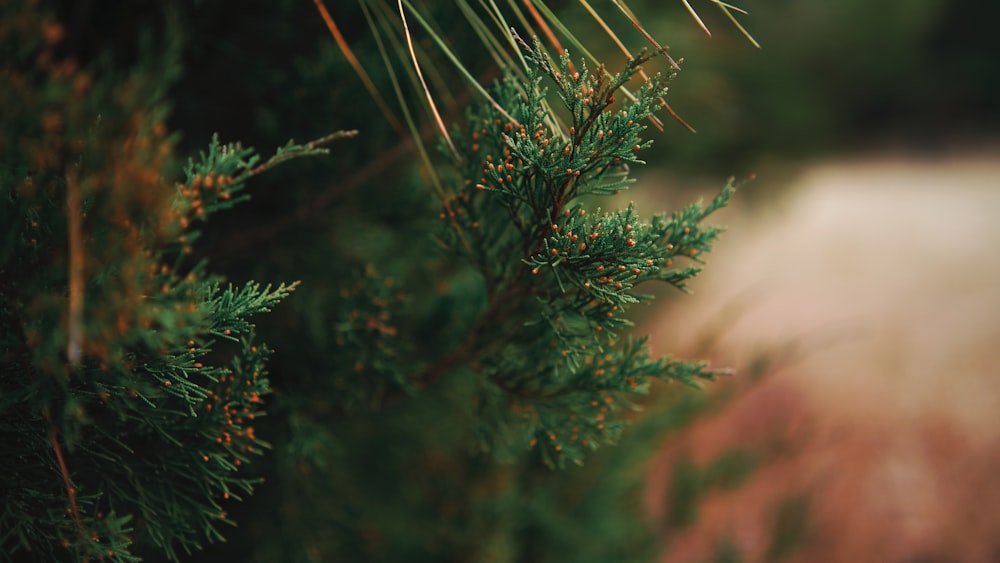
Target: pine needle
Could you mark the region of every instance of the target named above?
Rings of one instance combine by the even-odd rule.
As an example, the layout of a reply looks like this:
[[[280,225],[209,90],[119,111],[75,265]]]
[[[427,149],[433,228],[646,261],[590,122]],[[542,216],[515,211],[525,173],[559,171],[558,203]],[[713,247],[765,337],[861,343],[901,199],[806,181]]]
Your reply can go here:
[[[724,2],[720,0],[710,0],[721,8],[728,9],[740,13],[744,15],[748,15],[750,13],[745,10],[734,5]]]
[[[488,27],[486,23],[465,0],[457,0],[456,4],[469,24],[485,47],[496,64],[499,69],[510,69],[514,68],[513,61],[503,47],[498,37],[488,31]]]
[[[518,6],[516,0],[508,0],[507,3],[511,10],[515,15],[523,27],[523,30],[531,36],[537,36],[537,34],[532,27],[530,22]],[[500,12],[493,0],[490,0],[491,5],[493,5],[495,11],[499,14]],[[508,27],[504,29],[512,29],[512,27]],[[526,63],[522,56],[522,61]]]
[[[339,48],[363,83],[365,88],[373,98],[382,113],[399,135],[405,135],[405,130],[388,106],[344,38],[325,6],[322,0],[313,0],[317,8]]]
[[[504,17],[502,12],[496,4],[494,0],[489,0],[489,7],[487,7],[484,0],[480,0],[480,5],[482,5],[490,15],[500,32],[507,41],[520,61],[522,67],[516,68],[512,65],[510,68],[523,77],[522,69],[526,69],[528,64],[511,31],[512,27],[508,23]],[[524,17],[517,9],[516,4],[512,4],[516,14],[520,17]]]
[[[623,0],[612,0],[612,2],[626,17],[632,23],[633,27],[643,35],[645,39],[653,45],[656,49],[668,62],[674,70],[680,70],[679,64],[667,53],[667,49],[659,44],[655,39],[641,24],[633,12],[625,5]],[[691,132],[697,132],[694,128],[680,117],[669,105],[664,102],[664,107],[671,115],[671,116]]]
[[[761,46],[736,18],[731,12],[730,9],[746,15],[748,12],[724,3],[716,1],[716,3],[731,21],[741,32],[756,48],[761,49]]]
[[[709,0],[717,6],[752,44],[760,50],[761,46],[737,19],[732,12],[734,11],[744,15],[748,15],[748,11],[728,3],[721,0]],[[681,0],[688,11],[699,26],[708,36],[713,36],[707,26],[698,14],[690,4],[688,0]]]
[[[633,58],[631,53],[617,35],[598,13],[594,10],[586,0],[578,0],[584,7],[629,60]],[[664,130],[663,122],[655,115],[651,114],[648,118],[660,132]],[[647,82],[651,79],[643,68],[639,68],[638,73],[643,80]],[[633,103],[637,101],[636,97],[627,89],[623,87],[622,90],[625,94]],[[676,114],[665,100],[661,98],[664,108],[676,118]]]
[[[538,11],[531,0],[522,0],[525,6],[535,21],[542,30],[546,37],[561,57],[566,51],[550,28],[545,20]],[[576,71],[575,66],[571,60],[568,66],[571,71]]]
[[[694,9],[690,4],[688,0],[682,0],[683,4],[696,22],[699,26],[705,33],[707,36],[711,37],[711,33],[707,26]]]
[[[647,41],[654,46],[657,51],[662,55],[675,70],[680,70],[679,64],[667,53],[667,49],[659,44],[656,40],[641,24],[636,16],[625,4],[623,0],[612,0],[613,5],[617,7],[630,22],[636,30],[640,32]]]
[[[441,49],[443,53],[453,64],[462,76],[482,95],[489,101],[492,106],[514,124],[520,123],[514,118],[498,103],[493,98],[479,82],[473,77],[446,43],[440,36],[419,13],[413,7],[408,0],[399,0],[400,3],[405,2],[414,18],[424,29]]]
[[[412,37],[408,25],[403,4],[403,0],[397,0],[398,11],[402,22],[405,37],[413,65],[425,95],[429,108],[433,115],[436,124],[440,132],[457,161],[461,159],[460,155],[449,134],[431,93],[428,88],[413,46]]]
[[[360,5],[374,37],[387,71],[409,129],[410,134],[422,162],[425,172],[429,175],[431,183],[443,207],[464,248],[472,249],[464,232],[456,220],[455,215],[450,203],[453,197],[449,191],[443,185],[430,158],[419,131],[409,111],[405,97],[384,44],[378,31],[378,27],[367,5],[367,1],[361,0]],[[383,18],[382,25],[388,25]]]

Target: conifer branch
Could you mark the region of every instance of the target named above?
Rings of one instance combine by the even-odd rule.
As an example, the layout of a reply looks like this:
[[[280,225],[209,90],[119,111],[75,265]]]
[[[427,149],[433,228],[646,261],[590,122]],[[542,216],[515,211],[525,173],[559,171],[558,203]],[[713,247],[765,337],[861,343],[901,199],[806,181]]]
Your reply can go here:
[[[343,131],[337,131],[297,146],[293,141],[289,141],[284,147],[279,147],[274,155],[265,162],[249,170],[248,175],[253,176],[259,175],[284,162],[304,156],[325,155],[330,152],[322,146],[336,140],[353,138],[359,134],[358,130],[347,130]]]
[[[410,465],[403,471],[425,475],[474,449],[532,472],[535,458],[553,468],[581,462],[592,449],[615,442],[633,402],[656,379],[694,385],[719,373],[698,362],[651,357],[644,340],[628,337],[627,307],[650,298],[637,292],[639,284],[656,281],[684,290],[720,230],[701,224],[730,197],[727,188],[712,202],[645,219],[632,208],[606,211],[582,196],[609,196],[629,187],[629,172],[649,145],[640,132],[664,102],[666,76],[647,76],[642,67],[652,55],[631,55],[618,75],[598,63],[543,0],[459,2],[461,14],[507,78],[485,87],[458,57],[456,27],[439,26],[437,4],[412,0],[361,0],[360,7],[386,64],[383,74],[363,65],[321,0],[313,2],[338,47],[394,128],[408,127],[411,138],[375,155],[359,145],[359,158],[372,158],[331,189],[293,191],[298,209],[228,236],[244,249],[305,217],[313,218],[415,147],[437,198],[408,190],[422,181],[384,181],[376,197],[412,206],[382,225],[362,216],[302,225],[309,247],[287,247],[292,279],[306,279],[311,293],[289,320],[267,330],[293,347],[281,369],[283,395],[272,397],[267,365],[271,350],[255,338],[257,320],[298,288],[298,283],[228,283],[199,258],[201,229],[215,214],[249,199],[249,181],[290,159],[328,153],[327,143],[358,134],[342,130],[301,145],[290,141],[268,156],[216,136],[185,165],[175,155],[177,137],[167,132],[170,94],[180,109],[206,89],[170,88],[180,69],[183,16],[168,15],[168,30],[143,38],[132,68],[117,56],[92,64],[56,60],[62,29],[40,12],[3,5],[0,45],[15,54],[0,70],[11,86],[0,91],[10,121],[0,142],[0,180],[13,187],[0,200],[0,350],[0,435],[10,450],[1,463],[0,552],[19,559],[136,561],[151,552],[172,561],[223,537],[221,523],[235,524],[227,502],[245,499],[261,480],[244,466],[270,448],[260,422],[273,398],[282,415],[267,428],[276,441],[279,486],[309,490],[290,502],[326,502],[328,492],[343,488],[357,452],[400,488],[407,486],[371,445],[379,443]],[[374,545],[390,527],[348,508],[322,506],[335,522],[299,523],[314,514],[291,506],[283,529],[345,530]],[[452,79],[472,85],[452,106],[471,105],[462,122],[440,109],[431,92],[446,92]],[[356,560],[321,542],[302,541],[291,559]],[[478,459],[444,469],[474,479],[514,474]],[[447,169],[434,162],[424,141],[436,132],[449,154]],[[256,250],[236,256],[262,270],[275,266]],[[380,95],[390,82],[400,104],[400,122]],[[409,402],[392,412],[351,416],[403,398]],[[544,39],[524,43],[509,23],[540,32]],[[433,249],[420,238],[440,212]],[[454,76],[441,75],[431,61],[453,64]],[[645,80],[633,94],[625,84],[636,73]],[[431,119],[420,122],[413,107],[427,104]],[[93,38],[69,50],[85,57]],[[376,506],[365,490],[352,502]],[[423,33],[437,58],[412,37]],[[311,466],[323,468],[321,479],[307,477]],[[396,78],[400,60],[411,82]],[[563,45],[584,56],[571,60]],[[340,234],[359,236],[344,245]],[[434,409],[443,396],[450,408]]]

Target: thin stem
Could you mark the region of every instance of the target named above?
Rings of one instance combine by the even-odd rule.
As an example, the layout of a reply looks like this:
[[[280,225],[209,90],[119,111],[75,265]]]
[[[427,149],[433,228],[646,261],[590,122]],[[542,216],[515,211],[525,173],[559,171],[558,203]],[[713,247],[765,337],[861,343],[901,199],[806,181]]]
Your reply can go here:
[[[371,95],[390,124],[401,136],[407,133],[402,125],[396,118],[382,97],[359,61],[352,51],[327,10],[322,0],[314,0],[317,8],[339,48],[363,83],[366,89]]]
[[[353,138],[358,134],[358,130],[341,130],[313,140],[297,147],[295,151],[288,151],[274,155],[265,162],[249,171],[248,176],[256,176],[274,167],[283,162],[296,158],[301,151],[306,151],[317,148],[332,141],[344,138]]]
[[[51,420],[47,416],[45,417],[48,428],[48,436],[57,460],[67,493],[70,506],[70,512],[76,525],[80,540],[85,541],[86,537],[79,510],[76,498],[76,488],[72,483],[68,468],[61,450],[58,438],[57,430]]]
[[[423,76],[422,70],[415,52],[413,45],[412,38],[408,25],[402,0],[397,0],[397,4],[400,16],[403,26],[404,34],[406,41],[416,74],[423,89],[427,102],[440,132],[457,161],[461,158],[449,134],[432,95],[431,94]]]
[[[549,41],[558,52],[558,56],[562,56],[566,52],[559,41],[542,16],[538,11],[531,0],[524,0],[524,4]],[[572,61],[568,61],[568,67],[572,72],[576,72],[576,68]]]
[[[82,204],[78,178],[75,172],[67,172],[66,176],[67,186],[67,208],[69,248],[69,295],[66,357],[71,367],[79,365],[82,359],[83,336],[82,329],[83,296],[85,288],[83,234],[82,218],[83,218]]]
[[[445,56],[476,91],[477,91],[496,109],[510,121],[516,124],[520,123],[514,118],[497,102],[493,98],[477,79],[471,75],[452,50],[447,44],[426,20],[407,1],[406,5],[411,11],[414,18],[429,34],[431,38],[439,47]]]
[[[699,26],[704,32],[707,36],[711,37],[712,34],[706,25],[694,9],[690,4],[688,0],[682,0],[682,2],[690,14]]]

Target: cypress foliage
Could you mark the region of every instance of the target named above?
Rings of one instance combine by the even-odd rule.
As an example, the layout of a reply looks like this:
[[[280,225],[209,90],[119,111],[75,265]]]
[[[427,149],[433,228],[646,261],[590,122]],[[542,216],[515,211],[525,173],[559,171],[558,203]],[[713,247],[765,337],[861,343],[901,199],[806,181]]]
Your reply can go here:
[[[190,161],[176,182],[169,179],[177,168],[165,127],[166,89],[178,73],[176,45],[159,52],[145,45],[140,67],[122,75],[106,68],[84,69],[51,56],[61,29],[54,21],[15,6],[8,8],[0,34],[2,52],[16,55],[4,63],[0,105],[4,114],[0,151],[2,237],[0,241],[0,440],[2,444],[0,542],[3,554],[33,560],[80,559],[136,560],[129,552],[133,541],[154,545],[170,559],[222,537],[218,525],[229,521],[218,501],[251,493],[255,479],[239,473],[239,466],[269,447],[254,434],[269,387],[266,368],[267,346],[256,342],[251,317],[269,310],[292,291],[296,284],[227,286],[192,254],[200,222],[246,198],[241,192],[249,178],[288,158],[327,152],[315,144],[285,146],[264,163],[252,150],[214,140],[200,157]]]
[[[598,447],[618,441],[634,403],[656,379],[693,384],[718,374],[702,363],[651,357],[644,340],[629,335],[628,306],[648,299],[637,286],[657,280],[683,290],[720,231],[702,222],[734,193],[730,184],[711,202],[644,219],[633,206],[605,211],[603,201],[629,187],[629,172],[651,142],[640,135],[662,103],[671,74],[647,79],[625,100],[624,87],[650,58],[646,53],[630,58],[618,74],[548,54],[539,42],[517,45],[524,69],[509,69],[451,130],[427,182],[418,175],[377,199],[383,208],[366,216],[335,215],[288,256],[313,256],[314,264],[288,262],[281,275],[308,270],[297,304],[289,295],[299,282],[233,285],[211,272],[200,237],[216,218],[239,213],[253,179],[285,160],[328,153],[322,145],[355,133],[336,133],[302,145],[290,142],[266,160],[238,143],[212,142],[185,166],[165,123],[170,107],[169,88],[180,75],[178,30],[170,28],[162,41],[144,41],[135,67],[123,72],[103,57],[83,68],[54,54],[63,28],[31,3],[10,2],[0,19],[3,83],[0,87],[0,437],[4,450],[0,460],[0,552],[14,559],[135,561],[145,557],[178,560],[230,535],[240,558],[263,560],[540,560],[569,555],[573,534],[556,510],[567,482],[591,477],[550,471],[584,463]],[[239,519],[244,528],[231,534],[220,528],[264,476],[270,489]],[[628,558],[629,547],[579,552],[573,559]],[[255,340],[257,329],[282,341],[286,354],[271,363],[269,346]],[[625,524],[614,536],[635,542],[635,528]],[[607,467],[631,458],[624,453],[595,464]],[[563,544],[537,545],[559,529]],[[600,495],[588,514],[598,514],[608,498]],[[385,202],[416,202],[403,213]],[[262,317],[286,297],[291,307]],[[400,233],[421,239],[401,249]],[[391,224],[378,224],[379,213],[394,213]],[[264,419],[266,404],[279,415]]]
[[[472,371],[480,386],[478,401],[484,422],[476,438],[481,448],[510,458],[526,444],[537,449],[545,465],[563,467],[567,461],[580,463],[586,451],[617,439],[622,426],[615,415],[631,394],[645,393],[651,378],[689,382],[715,375],[702,364],[650,358],[644,343],[621,332],[632,323],[623,315],[629,306],[645,298],[634,287],[645,281],[662,281],[681,288],[699,269],[674,263],[683,258],[694,259],[709,249],[719,230],[700,226],[703,219],[727,202],[733,187],[728,187],[705,208],[696,204],[671,215],[642,220],[632,206],[619,211],[588,210],[581,197],[614,195],[629,185],[628,166],[642,163],[637,154],[649,143],[638,136],[667,89],[659,76],[640,87],[637,101],[617,107],[614,96],[648,58],[645,54],[631,59],[622,73],[611,76],[601,67],[591,75],[582,61],[575,71],[567,53],[553,63],[537,42],[525,51],[528,65],[525,81],[509,77],[494,89],[500,108],[487,104],[468,116],[467,131],[456,131],[464,179],[441,213],[444,251],[475,269],[485,284],[484,299],[476,308],[482,311],[453,354],[420,375],[423,380],[434,379],[454,366],[474,363]],[[560,107],[551,108],[546,101],[546,81],[553,85]],[[556,120],[558,110],[568,116],[567,127]]]

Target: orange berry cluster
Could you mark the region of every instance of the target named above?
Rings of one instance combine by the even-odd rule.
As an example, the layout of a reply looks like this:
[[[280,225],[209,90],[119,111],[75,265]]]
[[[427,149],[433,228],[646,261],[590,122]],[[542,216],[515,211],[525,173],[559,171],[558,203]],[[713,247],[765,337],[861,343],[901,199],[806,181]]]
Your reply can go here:
[[[230,457],[233,465],[240,466],[245,455],[258,451],[259,443],[252,424],[258,415],[263,401],[260,394],[268,392],[266,381],[261,374],[262,364],[266,351],[251,345],[247,350],[250,354],[244,359],[249,363],[248,374],[231,372],[221,375],[202,404],[202,408],[211,422],[211,432],[215,434],[215,443],[223,447]],[[212,458],[207,454],[202,454],[202,460],[208,462]]]
[[[615,399],[610,392],[602,390],[594,394],[590,401],[575,405],[572,412],[566,418],[553,416],[551,412],[546,418],[548,426],[541,427],[535,433],[535,437],[528,442],[528,448],[541,448],[544,461],[549,465],[563,466],[567,458],[577,459],[582,455],[583,450],[595,448],[598,443],[609,442],[614,437],[611,433],[612,427],[609,422],[609,416],[618,410]]]
[[[232,195],[229,188],[233,183],[232,175],[216,174],[210,171],[203,176],[195,173],[187,184],[177,184],[179,198],[175,207],[168,214],[168,219],[176,220],[183,230],[188,227],[192,218],[204,219],[206,212],[206,200],[210,204],[220,200],[226,201],[230,199]]]

